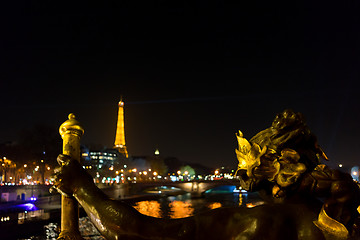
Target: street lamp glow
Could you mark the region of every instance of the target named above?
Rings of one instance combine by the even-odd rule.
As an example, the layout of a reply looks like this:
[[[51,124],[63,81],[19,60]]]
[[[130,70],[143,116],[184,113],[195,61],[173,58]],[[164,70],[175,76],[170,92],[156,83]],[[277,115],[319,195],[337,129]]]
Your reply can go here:
[[[344,166],[341,164],[337,165],[341,168]]]

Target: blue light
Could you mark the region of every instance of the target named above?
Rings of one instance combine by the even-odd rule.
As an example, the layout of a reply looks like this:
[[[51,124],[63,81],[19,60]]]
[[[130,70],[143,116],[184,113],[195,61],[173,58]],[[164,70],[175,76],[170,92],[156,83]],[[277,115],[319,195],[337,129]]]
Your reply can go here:
[[[32,203],[24,203],[26,204],[22,204],[15,206],[17,207],[24,210],[28,211],[32,211],[37,210],[37,207]]]
[[[35,197],[30,197],[30,201],[36,201],[38,199]]]

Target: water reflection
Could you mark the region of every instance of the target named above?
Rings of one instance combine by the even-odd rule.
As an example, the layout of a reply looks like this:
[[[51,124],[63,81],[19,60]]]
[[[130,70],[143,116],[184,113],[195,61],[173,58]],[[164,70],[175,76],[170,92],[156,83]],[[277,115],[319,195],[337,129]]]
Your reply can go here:
[[[18,213],[18,224],[23,224],[28,221],[41,220],[46,220],[50,218],[50,214],[49,212],[45,212],[43,209],[39,209],[41,210],[27,211]]]
[[[144,215],[146,215],[159,218],[165,217],[174,218],[182,218],[192,216],[194,212],[194,208],[191,203],[190,201],[177,201],[179,200],[172,201],[167,204],[167,206],[162,207],[160,203],[158,201],[152,200],[148,200],[150,201],[142,201],[135,203],[134,208]],[[168,214],[165,213],[167,212]]]
[[[190,194],[187,194],[162,198],[158,200],[140,201],[133,204],[134,208],[138,210],[142,214],[154,217],[161,218],[182,218],[192,216],[200,212],[204,212],[213,209],[224,207],[241,207],[241,206],[249,208],[264,204],[261,200],[257,194],[253,193],[234,193],[232,194],[206,194],[205,198],[195,199],[191,198]]]
[[[154,217],[161,218],[161,211],[160,204],[158,201],[152,200],[150,201],[143,201],[137,202],[134,206],[134,208],[144,215],[146,215]]]
[[[182,218],[192,216],[194,211],[194,207],[192,205],[190,201],[184,201],[186,202],[180,201],[174,201],[169,204],[170,209],[170,213],[169,217],[172,218]]]
[[[211,209],[214,209],[222,207],[222,204],[218,202],[215,202],[210,204],[207,206]]]

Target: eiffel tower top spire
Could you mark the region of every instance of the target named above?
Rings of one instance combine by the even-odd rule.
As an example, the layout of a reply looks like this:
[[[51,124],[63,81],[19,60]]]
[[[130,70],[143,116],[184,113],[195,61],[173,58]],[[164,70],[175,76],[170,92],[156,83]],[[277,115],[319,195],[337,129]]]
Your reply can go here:
[[[128,158],[128,154],[127,149],[125,142],[125,138],[124,121],[124,103],[122,100],[122,96],[118,104],[118,117],[117,124],[116,135],[115,139],[114,148],[116,149],[127,158]]]

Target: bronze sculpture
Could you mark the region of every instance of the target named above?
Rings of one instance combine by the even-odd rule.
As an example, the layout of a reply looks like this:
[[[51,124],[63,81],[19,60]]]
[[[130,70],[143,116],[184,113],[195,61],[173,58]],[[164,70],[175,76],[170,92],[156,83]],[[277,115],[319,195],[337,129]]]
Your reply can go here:
[[[318,220],[314,222],[325,234],[330,233],[339,237],[345,238],[351,235],[353,230],[354,224],[358,216],[357,208],[360,204],[360,194],[358,185],[353,181],[350,175],[329,168],[325,165],[320,163],[320,158],[328,160],[325,154],[318,144],[316,138],[307,126],[301,113],[296,113],[291,110],[287,110],[277,115],[272,124],[272,126],[256,134],[249,142],[243,138],[241,131],[237,136],[239,144],[239,148],[236,152],[239,161],[238,170],[241,176],[241,182],[243,187],[248,190],[253,191],[257,190],[266,191],[270,197],[271,201],[284,203],[293,201],[291,200],[301,197],[303,202],[305,199],[312,199],[312,205],[317,201],[314,197],[326,198],[320,212]]]
[[[54,177],[55,183],[54,187],[63,195],[72,196],[81,204],[91,220],[106,239],[278,239],[355,239],[359,238],[356,222],[358,215],[357,208],[360,202],[359,189],[348,174],[332,170],[319,162],[321,157],[327,159],[325,154],[318,145],[315,137],[306,125],[301,114],[286,110],[275,118],[271,127],[260,132],[248,141],[243,136],[241,132],[237,135],[239,146],[236,152],[239,161],[238,172],[241,178],[241,186],[250,191],[260,191],[268,203],[254,208],[221,208],[187,218],[177,219],[161,219],[142,215],[133,208],[119,201],[111,200],[100,190],[95,185],[91,177],[82,168],[78,162],[65,155],[59,155],[58,161],[61,166]],[[320,202],[316,197],[325,197],[324,203]]]

